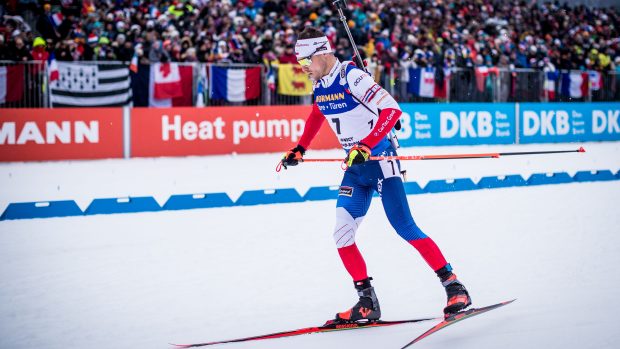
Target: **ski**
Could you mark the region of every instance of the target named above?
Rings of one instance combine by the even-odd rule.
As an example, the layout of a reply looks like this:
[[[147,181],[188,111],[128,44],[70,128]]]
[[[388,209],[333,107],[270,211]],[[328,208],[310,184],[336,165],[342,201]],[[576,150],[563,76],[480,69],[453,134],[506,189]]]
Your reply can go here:
[[[270,339],[289,337],[307,334],[319,333],[358,329],[390,326],[409,323],[414,323],[439,319],[437,318],[421,318],[419,319],[415,319],[391,321],[382,321],[382,320],[367,322],[343,323],[327,323],[321,326],[302,328],[294,330],[273,333],[249,337],[234,339],[210,342],[191,344],[170,344],[177,348],[190,348],[208,346],[220,344],[243,342]]]
[[[434,333],[453,324],[461,321],[468,318],[475,316],[506,305],[511,303],[515,301],[516,299],[511,300],[484,307],[480,308],[474,308],[457,313],[445,319],[404,346],[401,349],[407,348]]]

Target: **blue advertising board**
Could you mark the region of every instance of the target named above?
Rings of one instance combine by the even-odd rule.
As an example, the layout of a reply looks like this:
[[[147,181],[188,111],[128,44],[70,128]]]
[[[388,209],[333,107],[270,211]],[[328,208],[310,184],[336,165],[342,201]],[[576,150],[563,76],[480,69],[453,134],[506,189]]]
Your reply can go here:
[[[615,102],[596,102],[592,103],[519,103],[519,143],[537,143],[620,140],[620,127],[619,123],[620,109],[620,103]]]
[[[456,103],[444,104],[422,103],[404,103],[400,105],[403,112],[401,117],[402,129],[396,133],[402,147],[420,146],[494,144],[513,144],[516,138],[515,107],[514,103]]]

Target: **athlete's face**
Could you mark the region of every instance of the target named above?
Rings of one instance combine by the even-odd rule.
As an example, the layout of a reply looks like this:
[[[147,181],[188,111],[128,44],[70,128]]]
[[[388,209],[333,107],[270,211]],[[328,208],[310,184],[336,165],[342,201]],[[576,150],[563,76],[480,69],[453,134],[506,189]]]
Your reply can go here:
[[[326,59],[327,55],[315,55],[303,61],[300,61],[300,65],[302,66],[302,70],[308,75],[310,79],[316,81],[322,78],[326,74],[325,70],[327,65],[327,61]]]

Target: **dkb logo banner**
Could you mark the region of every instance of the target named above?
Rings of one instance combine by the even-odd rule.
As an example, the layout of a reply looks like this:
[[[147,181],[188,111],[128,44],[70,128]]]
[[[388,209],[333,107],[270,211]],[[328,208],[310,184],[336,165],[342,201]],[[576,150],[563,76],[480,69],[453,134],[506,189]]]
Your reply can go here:
[[[620,140],[620,126],[619,122],[620,110],[620,103],[522,103],[519,108],[520,136],[520,143],[572,142],[579,141],[597,141]]]
[[[406,103],[400,105],[403,111],[401,118],[402,128],[397,134],[402,146],[470,145],[485,144],[511,144],[515,142],[516,131],[515,124],[515,106],[511,103],[496,103],[492,104],[478,103],[432,104]]]

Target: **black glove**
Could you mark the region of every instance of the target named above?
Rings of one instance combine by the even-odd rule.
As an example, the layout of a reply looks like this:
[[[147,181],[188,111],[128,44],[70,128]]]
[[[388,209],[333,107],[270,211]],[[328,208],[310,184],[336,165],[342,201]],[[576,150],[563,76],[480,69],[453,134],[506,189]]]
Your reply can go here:
[[[305,148],[299,145],[297,145],[297,146],[287,151],[283,156],[281,161],[282,165],[286,170],[288,166],[296,166],[300,160],[301,162],[306,150]]]

